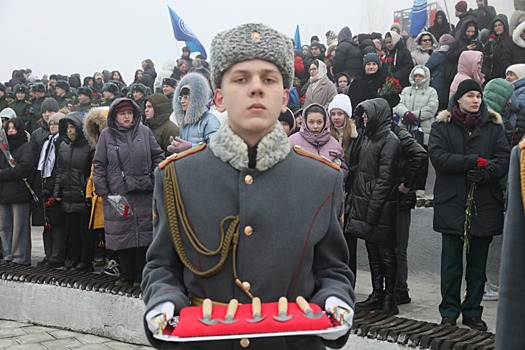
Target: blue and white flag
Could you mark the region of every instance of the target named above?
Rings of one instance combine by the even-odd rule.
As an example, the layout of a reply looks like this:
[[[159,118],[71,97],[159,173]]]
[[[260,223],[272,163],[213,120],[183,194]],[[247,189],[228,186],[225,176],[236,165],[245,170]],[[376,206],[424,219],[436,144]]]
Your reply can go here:
[[[413,36],[417,36],[425,26],[427,22],[427,0],[414,0],[413,7],[410,16],[411,23],[410,30],[410,34]]]
[[[202,54],[207,59],[207,54],[205,49],[199,40],[192,31],[178,15],[170,6],[168,6],[173,29],[174,34],[176,41],[184,41],[189,48],[190,48],[191,52],[198,52]]]
[[[301,47],[302,48],[300,36],[299,26],[298,24],[295,31],[294,40],[295,45],[294,50],[296,50],[301,51]]]

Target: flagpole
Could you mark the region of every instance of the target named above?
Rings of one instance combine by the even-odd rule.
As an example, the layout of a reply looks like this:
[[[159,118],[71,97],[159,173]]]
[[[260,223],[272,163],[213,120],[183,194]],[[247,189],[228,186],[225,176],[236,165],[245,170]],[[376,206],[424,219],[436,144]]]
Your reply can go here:
[[[449,26],[449,30],[452,30],[451,26],[452,24],[452,18],[450,16],[448,9],[447,0],[444,0],[445,8],[445,10],[447,15]]]

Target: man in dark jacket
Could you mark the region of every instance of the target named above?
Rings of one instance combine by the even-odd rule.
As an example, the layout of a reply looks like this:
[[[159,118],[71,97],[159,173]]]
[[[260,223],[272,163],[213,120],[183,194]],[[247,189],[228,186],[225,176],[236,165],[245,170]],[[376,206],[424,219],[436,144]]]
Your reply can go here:
[[[42,114],[41,106],[46,97],[46,89],[44,83],[36,83],[31,85],[30,89],[31,99],[33,111],[33,118],[31,127],[32,131],[37,129],[36,125]]]
[[[46,98],[41,105],[41,118],[39,119],[39,123],[40,127],[31,133],[31,143],[33,152],[37,160],[40,156],[40,151],[43,144],[49,135],[50,132],[48,123],[49,119],[54,113],[58,112],[59,108],[57,101],[53,98]]]
[[[157,142],[167,155],[172,154],[167,151],[167,146],[171,144],[170,138],[174,138],[179,135],[179,128],[169,119],[173,109],[168,97],[163,94],[157,93],[147,97],[145,100],[145,125],[151,129]],[[167,78],[163,80],[171,79],[172,78]]]
[[[74,110],[77,112],[81,112],[84,117],[89,111],[91,109],[98,106],[97,104],[93,103],[92,102],[93,92],[91,88],[83,86],[78,89],[78,103]]]
[[[357,44],[352,41],[352,33],[349,27],[345,26],[340,31],[337,38],[338,42],[336,52],[333,63],[333,67],[332,67],[334,76],[340,73],[346,73],[350,78],[349,83],[359,75],[362,73],[362,54]]]
[[[63,140],[59,148],[57,160],[55,185],[53,197],[61,203],[61,208],[65,213],[65,230],[68,236],[68,245],[71,262],[68,267],[81,271],[93,271],[92,261],[94,256],[95,244],[95,236],[88,231],[89,212],[86,203],[86,187],[90,174],[91,169],[92,151],[82,131],[83,127],[83,117],[81,112],[71,112],[59,121],[59,133]]]
[[[148,251],[142,287],[147,308],[144,323],[149,341],[157,348],[181,349],[187,346],[162,341],[155,338],[159,325],[156,321],[170,319],[188,305],[200,305],[205,297],[215,302],[228,303],[233,297],[243,304],[250,304],[253,297],[259,297],[264,303],[275,302],[283,296],[292,301],[300,295],[343,320],[346,325],[352,321],[353,307],[352,275],[346,263],[348,254],[341,228],[342,200],[342,173],[315,156],[293,148],[277,119],[288,102],[288,90],[294,81],[292,41],[286,36],[262,24],[246,24],[218,34],[211,44],[212,81],[215,91],[215,101],[219,111],[228,111],[228,122],[219,129],[208,145],[201,145],[166,160],[155,170],[154,213],[154,239]],[[203,349],[230,349],[250,346],[256,349],[297,349],[324,350],[326,346],[341,348],[346,342],[347,329],[330,335],[257,338],[205,342],[193,343],[188,346]],[[215,253],[203,255],[188,240],[188,235],[198,233],[201,247],[206,250],[221,245],[220,238],[229,225],[230,232],[238,236],[230,249],[224,250],[223,260]],[[299,170],[306,173],[315,186],[307,191],[299,190],[303,185],[288,175]],[[165,202],[183,206],[181,212],[166,210]],[[172,237],[179,237],[183,244],[174,247]],[[340,313],[343,307],[348,310],[346,316]],[[222,245],[229,246],[229,235]],[[262,83],[270,78],[274,83]],[[214,273],[207,272],[216,265]],[[185,320],[181,315],[179,325]]]
[[[494,235],[501,235],[503,227],[503,194],[498,182],[507,172],[509,161],[509,148],[502,125],[502,117],[488,109],[482,99],[483,88],[473,80],[467,79],[459,84],[454,100],[453,110],[440,112],[432,126],[429,143],[429,155],[436,172],[436,181],[434,191],[434,215],[433,224],[434,230],[442,234],[441,276],[441,289],[442,299],[439,309],[443,325],[455,325],[459,315],[463,314],[463,323],[471,328],[483,331],[487,329],[485,322],[481,318],[483,309],[481,305],[486,277],[486,265],[489,247]],[[467,247],[467,260],[466,273],[467,293],[465,299],[461,304],[461,284],[463,273],[463,250]],[[475,201],[475,209],[467,216],[465,208],[473,205],[471,201]],[[471,190],[473,199],[468,200]]]
[[[55,89],[56,95],[56,99],[60,108],[65,108],[63,107],[70,108],[74,103],[74,99],[70,91],[70,86],[68,82],[62,80],[58,80],[56,84]]]
[[[398,138],[391,130],[392,114],[391,109],[387,101],[381,98],[376,98],[360,103],[356,108],[356,115],[363,120],[364,128],[364,137],[362,141],[359,158],[353,181],[350,200],[351,204],[348,222],[345,229],[345,234],[349,234],[365,240],[370,267],[373,291],[366,300],[356,304],[356,309],[371,310],[390,315],[398,313],[395,296],[397,272],[396,248],[397,244],[396,231],[396,221],[398,205],[398,198],[400,143]]]
[[[477,8],[473,12],[477,19],[479,26],[479,30],[486,29],[491,29],[492,27],[491,25],[493,20],[496,15],[496,9],[492,6],[488,6],[488,0],[476,0]]]

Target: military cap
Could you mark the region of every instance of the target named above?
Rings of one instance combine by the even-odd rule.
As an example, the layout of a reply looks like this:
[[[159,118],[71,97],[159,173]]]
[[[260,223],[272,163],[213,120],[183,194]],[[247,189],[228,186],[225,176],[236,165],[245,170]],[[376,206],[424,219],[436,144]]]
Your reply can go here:
[[[62,80],[58,80],[55,85],[55,88],[60,88],[66,91],[68,91],[70,90],[70,86],[68,82]]]
[[[25,85],[21,84],[16,84],[14,88],[13,93],[15,93],[15,94],[19,92],[27,93],[28,91],[27,92],[27,87]]]
[[[134,83],[131,88],[131,92],[138,91],[142,92],[145,96],[147,93],[147,88],[144,84],[140,83]]]
[[[78,95],[82,94],[91,98],[93,93],[92,89],[89,87],[82,86],[84,87],[78,87]]]
[[[103,85],[103,91],[108,91],[116,95],[119,93],[119,89],[117,85],[113,83],[109,82]]]
[[[291,88],[294,76],[294,64],[293,47],[291,39],[285,35],[263,24],[248,23],[217,34],[212,41],[211,48],[211,81],[214,88],[220,88],[223,74],[234,64],[249,60],[256,59],[264,60],[274,64],[278,67],[283,79],[283,86],[286,88]]]
[[[162,85],[168,85],[174,88],[177,86],[177,80],[173,78],[169,77],[168,78],[164,78],[162,81]]]
[[[39,82],[32,84],[30,90],[32,92],[41,92],[45,93],[46,92],[46,88],[44,84]]]

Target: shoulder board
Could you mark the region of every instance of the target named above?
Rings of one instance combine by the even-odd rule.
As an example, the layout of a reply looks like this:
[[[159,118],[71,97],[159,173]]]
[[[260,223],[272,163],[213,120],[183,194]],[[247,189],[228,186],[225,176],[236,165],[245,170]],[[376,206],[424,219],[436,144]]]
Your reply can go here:
[[[174,161],[177,160],[181,159],[192,154],[199,152],[205,149],[207,145],[203,142],[202,142],[198,144],[198,145],[180,153],[171,155],[159,164],[159,167],[162,171],[169,164]]]
[[[29,105],[30,105],[33,103],[29,100],[25,100],[24,102]]]
[[[9,97],[8,96],[5,100],[9,103],[13,103],[14,101],[14,99]]]
[[[94,107],[99,107],[99,105],[95,103],[91,103],[91,106]]]
[[[338,171],[339,171],[341,167],[327,159],[320,156],[304,150],[299,146],[294,146],[293,148],[296,154],[309,158],[313,159],[325,164]]]

